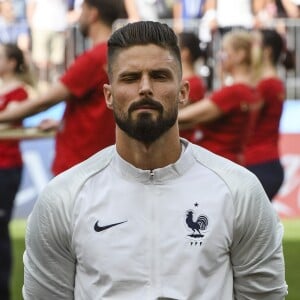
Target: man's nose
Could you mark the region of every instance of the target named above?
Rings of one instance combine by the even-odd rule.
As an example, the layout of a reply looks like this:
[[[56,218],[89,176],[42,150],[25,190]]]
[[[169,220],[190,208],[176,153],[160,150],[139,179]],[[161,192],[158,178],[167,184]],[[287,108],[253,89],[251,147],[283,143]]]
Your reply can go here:
[[[150,76],[145,75],[141,77],[140,85],[139,94],[145,96],[149,95],[153,95],[153,92],[152,83],[149,77]]]

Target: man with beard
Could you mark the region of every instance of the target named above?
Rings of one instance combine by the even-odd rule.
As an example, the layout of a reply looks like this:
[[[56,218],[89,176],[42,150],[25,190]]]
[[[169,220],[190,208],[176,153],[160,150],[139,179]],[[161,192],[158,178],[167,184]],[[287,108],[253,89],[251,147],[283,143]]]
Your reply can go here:
[[[78,163],[86,159],[93,154],[107,146],[114,144],[115,140],[115,125],[112,112],[106,106],[102,88],[103,84],[108,82],[106,69],[107,59],[107,40],[111,34],[112,30],[112,24],[119,18],[124,18],[125,14],[125,10],[121,0],[84,0],[82,6],[82,12],[79,21],[79,27],[83,35],[91,40],[92,46],[89,50],[79,56],[62,76],[58,82],[53,84],[49,89],[32,101],[25,101],[21,104],[17,103],[12,104],[6,111],[2,111],[0,115],[0,122],[10,122],[14,120],[23,118],[47,109],[52,106],[65,100],[66,106],[62,121],[59,123],[52,120],[44,120],[40,125],[41,128],[47,130],[57,126],[55,156],[52,168],[53,174],[56,175]]]
[[[180,138],[177,120],[178,104],[187,100],[189,90],[188,83],[182,80],[180,53],[175,33],[165,24],[148,21],[143,21],[126,25],[113,33],[108,42],[108,71],[110,83],[103,85],[107,106],[113,110],[116,123],[116,144],[101,151],[85,161],[54,178],[42,193],[33,210],[28,223],[24,259],[25,266],[24,299],[104,299],[127,300],[140,299],[147,300],[170,299],[204,300],[227,299],[283,299],[287,291],[284,276],[284,266],[282,250],[282,227],[262,187],[256,177],[246,169],[189,142]]]

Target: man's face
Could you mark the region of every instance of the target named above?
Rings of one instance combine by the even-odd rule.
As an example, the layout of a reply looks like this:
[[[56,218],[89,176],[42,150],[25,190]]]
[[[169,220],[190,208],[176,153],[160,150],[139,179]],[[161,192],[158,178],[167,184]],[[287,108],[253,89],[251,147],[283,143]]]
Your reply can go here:
[[[150,144],[156,140],[169,129],[176,124],[178,111],[178,102],[185,99],[187,86],[181,82],[181,75],[179,63],[169,51],[155,45],[134,46],[120,52],[116,57],[112,67],[112,71],[111,86],[107,85],[104,89],[107,103],[109,107],[113,109],[116,122],[119,128],[131,137],[146,144]]]

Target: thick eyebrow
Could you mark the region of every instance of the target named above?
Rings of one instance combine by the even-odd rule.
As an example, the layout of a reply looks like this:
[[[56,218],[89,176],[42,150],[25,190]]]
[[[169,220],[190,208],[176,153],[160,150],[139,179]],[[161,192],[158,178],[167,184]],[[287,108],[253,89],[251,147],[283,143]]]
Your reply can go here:
[[[139,71],[123,71],[125,72],[120,72],[122,73],[118,74],[118,78],[123,78],[129,76],[133,76],[133,75],[135,76],[139,74],[141,74],[141,72]]]
[[[171,73],[170,69],[165,68],[162,68],[158,69],[150,71],[150,74],[153,75],[159,75],[161,74],[166,75],[170,77],[172,76],[172,71]]]

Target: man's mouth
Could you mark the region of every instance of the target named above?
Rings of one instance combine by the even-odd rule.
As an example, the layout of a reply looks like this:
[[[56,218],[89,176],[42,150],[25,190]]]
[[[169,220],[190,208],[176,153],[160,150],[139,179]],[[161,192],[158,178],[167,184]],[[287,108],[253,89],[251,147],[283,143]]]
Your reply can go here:
[[[158,111],[162,111],[163,109],[160,103],[157,103],[150,99],[144,99],[140,101],[138,102],[140,103],[136,103],[132,104],[130,108],[129,107],[129,112],[138,111],[148,111],[153,110]]]
[[[142,105],[137,107],[136,106],[135,110],[158,110],[158,108],[154,106],[148,105]]]

